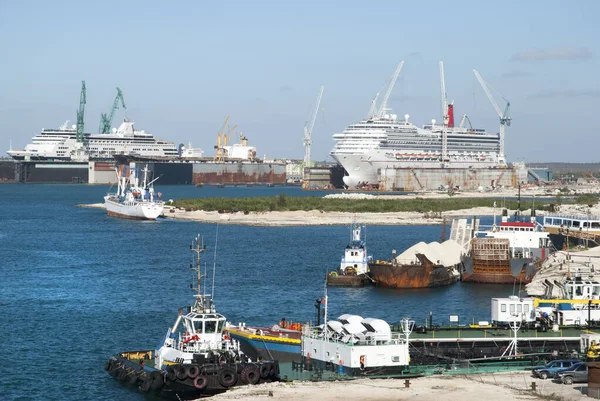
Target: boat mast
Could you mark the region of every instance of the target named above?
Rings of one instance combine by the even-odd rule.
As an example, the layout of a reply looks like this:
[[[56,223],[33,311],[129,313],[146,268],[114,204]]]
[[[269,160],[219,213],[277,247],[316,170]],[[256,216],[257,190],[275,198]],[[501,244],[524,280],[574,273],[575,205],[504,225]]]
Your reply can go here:
[[[190,269],[196,271],[197,275],[196,287],[192,286],[192,290],[196,291],[194,309],[196,309],[203,312],[206,306],[209,305],[204,305],[205,298],[202,293],[201,284],[202,273],[201,272],[201,253],[205,251],[205,247],[202,243],[202,239],[199,233],[190,246],[190,250],[195,253],[196,261],[196,265],[191,264]]]

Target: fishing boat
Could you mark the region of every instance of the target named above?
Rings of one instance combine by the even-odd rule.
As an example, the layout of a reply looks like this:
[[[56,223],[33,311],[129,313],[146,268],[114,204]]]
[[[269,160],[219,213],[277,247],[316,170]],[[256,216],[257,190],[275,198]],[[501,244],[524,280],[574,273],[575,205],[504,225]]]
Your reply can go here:
[[[109,374],[117,379],[139,387],[142,392],[156,391],[160,395],[180,399],[191,399],[224,392],[232,387],[247,384],[275,381],[279,379],[279,365],[277,361],[269,360],[254,361],[242,352],[239,343],[224,332],[226,321],[226,317],[217,312],[213,301],[214,291],[209,295],[202,292],[201,279],[207,273],[201,271],[200,255],[205,250],[199,235],[189,248],[195,253],[196,265],[190,265],[191,269],[196,272],[195,305],[180,309],[174,324],[167,331],[156,350],[123,352],[109,359],[105,366]]]
[[[153,184],[158,178],[148,182],[148,168],[147,164],[143,170],[143,179],[140,186],[136,168],[115,168],[118,184],[118,188],[116,193],[109,193],[104,197],[105,205],[108,215],[111,216],[131,219],[148,220],[156,220],[163,212],[164,203],[161,199],[163,195],[159,192],[155,193]],[[128,178],[126,172],[129,171]]]
[[[351,242],[346,246],[344,254],[341,260],[339,270],[330,272],[326,277],[327,286],[350,287],[359,287],[371,282],[369,275],[368,263],[372,260],[372,256],[367,255],[366,241],[361,238],[361,229],[365,228],[354,223],[351,228]]]

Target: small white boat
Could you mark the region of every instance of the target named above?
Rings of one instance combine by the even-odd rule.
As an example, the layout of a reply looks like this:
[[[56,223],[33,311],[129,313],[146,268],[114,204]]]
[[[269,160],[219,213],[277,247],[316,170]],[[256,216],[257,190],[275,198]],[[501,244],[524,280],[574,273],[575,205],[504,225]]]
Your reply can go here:
[[[118,188],[116,193],[109,193],[104,198],[105,202],[105,206],[109,216],[133,219],[150,220],[154,220],[162,214],[164,203],[161,199],[162,195],[159,191],[156,194],[152,185],[158,178],[148,182],[148,169],[146,165],[143,171],[143,181],[140,187],[136,168],[129,169],[129,176],[127,177],[125,173],[125,168],[121,174],[118,168],[115,169],[118,181]]]
[[[368,264],[372,261],[372,256],[367,255],[366,241],[361,238],[361,230],[365,228],[353,223],[351,230],[351,242],[346,246],[344,256],[342,257],[339,270],[330,272],[326,278],[328,286],[335,286],[354,287],[363,286],[371,281],[368,276],[369,268]]]

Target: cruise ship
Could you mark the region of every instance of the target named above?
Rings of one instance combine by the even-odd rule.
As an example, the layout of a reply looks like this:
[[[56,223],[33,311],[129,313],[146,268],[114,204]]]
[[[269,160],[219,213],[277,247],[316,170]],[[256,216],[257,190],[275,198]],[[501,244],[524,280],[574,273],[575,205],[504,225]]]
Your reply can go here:
[[[482,129],[473,129],[467,116],[463,115],[458,125],[454,125],[454,105],[446,102],[443,78],[443,64],[440,63],[441,70],[444,116],[441,124],[436,124],[435,120],[430,124],[419,127],[411,122],[408,114],[404,115],[404,119],[400,119],[387,108],[387,101],[403,64],[400,63],[379,106],[376,104],[379,94],[374,99],[368,117],[350,125],[342,132],[333,135],[335,144],[330,154],[349,174],[343,178],[345,184],[351,187],[365,184],[378,185],[378,169],[385,168],[502,168],[507,166],[503,151],[501,134],[491,134]]]
[[[86,144],[85,149],[87,156],[91,158],[111,158],[116,154],[129,154],[148,157],[178,156],[178,150],[174,143],[161,140],[153,137],[153,135],[143,130],[136,130],[132,121],[124,120],[118,128],[107,134],[84,134]],[[6,152],[15,160],[60,160],[69,161],[74,159],[78,149],[76,138],[76,125],[68,127],[68,121],[57,129],[43,129],[41,133],[32,138],[32,142],[26,145],[24,150],[10,150]]]

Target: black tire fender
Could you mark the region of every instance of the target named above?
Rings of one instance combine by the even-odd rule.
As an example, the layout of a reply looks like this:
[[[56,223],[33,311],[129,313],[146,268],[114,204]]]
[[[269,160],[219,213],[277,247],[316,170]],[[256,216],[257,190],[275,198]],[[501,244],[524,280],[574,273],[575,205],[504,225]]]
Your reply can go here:
[[[133,371],[132,371],[129,376],[128,379],[128,383],[133,385],[137,384],[138,377],[137,372]]]
[[[200,372],[200,369],[198,365],[191,364],[193,365],[187,365],[186,367],[186,371],[187,377],[191,378],[189,379],[194,379],[199,376]]]
[[[147,377],[145,377],[141,382],[139,386],[140,390],[143,392],[147,392],[150,390],[151,386],[151,378]]]
[[[186,379],[187,377],[187,371],[186,366],[182,365],[177,365],[175,368],[177,380],[178,379],[182,381]]]
[[[269,376],[271,365],[270,363],[264,363],[259,366],[259,370],[260,376],[262,379],[267,379]]]
[[[154,371],[150,374],[149,378],[151,389],[157,390],[162,388],[164,384],[164,378],[161,372],[159,371]]]
[[[250,364],[245,367],[242,373],[243,377],[248,384],[257,384],[260,379],[260,374],[256,365]]]
[[[275,378],[277,377],[279,373],[278,368],[278,364],[279,363],[275,362],[273,363],[272,363],[270,368],[269,375],[270,378]]]
[[[234,386],[237,382],[238,381],[238,377],[234,369],[227,367],[223,369],[222,369],[219,374],[218,376],[218,380],[221,385],[226,388]]]
[[[106,363],[104,367],[105,371],[109,371],[113,362],[112,358],[111,360],[110,358]]]
[[[193,384],[196,389],[202,390],[207,387],[208,383],[208,377],[205,375],[199,375],[194,379],[194,383]]]
[[[177,372],[174,365],[169,365],[166,369],[166,375],[167,379],[171,381],[175,381],[177,377]]]

